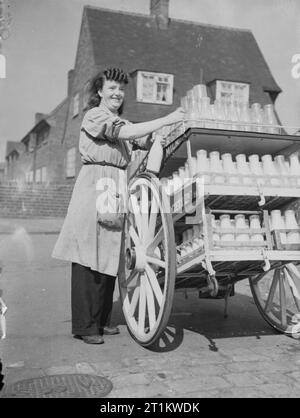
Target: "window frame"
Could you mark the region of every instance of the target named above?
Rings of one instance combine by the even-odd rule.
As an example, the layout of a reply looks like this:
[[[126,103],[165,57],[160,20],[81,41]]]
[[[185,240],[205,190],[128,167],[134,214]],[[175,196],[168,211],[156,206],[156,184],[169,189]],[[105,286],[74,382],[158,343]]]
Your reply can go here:
[[[169,105],[169,106],[173,104],[173,97],[174,79],[174,75],[172,74],[158,72],[154,72],[139,70],[137,73],[137,83],[136,98],[137,102],[155,104]],[[157,88],[158,83],[160,82],[159,78],[169,78],[167,83],[162,82],[160,83],[169,85],[169,98],[165,101],[156,99],[158,93]],[[144,76],[153,77],[155,86],[153,89],[153,95],[152,99],[144,98],[144,87],[143,82]]]
[[[229,102],[233,101],[237,101],[247,103],[249,102],[250,92],[250,85],[249,83],[241,82],[237,82],[225,80],[216,80],[216,88],[215,99],[218,100],[224,100],[224,97],[222,97],[222,92],[225,92],[224,88],[222,88],[222,84],[227,83],[225,84],[231,85],[231,88],[229,92],[233,98],[233,99],[228,100]],[[238,100],[238,99],[235,94],[234,87],[238,87],[241,86],[245,88],[244,91],[244,96],[243,100]]]
[[[74,178],[76,174],[76,147],[72,147],[68,149],[66,153],[66,157],[65,172],[66,178]],[[74,152],[74,156],[72,156],[72,160],[70,162],[70,152]],[[70,168],[70,166],[71,162],[72,164]]]

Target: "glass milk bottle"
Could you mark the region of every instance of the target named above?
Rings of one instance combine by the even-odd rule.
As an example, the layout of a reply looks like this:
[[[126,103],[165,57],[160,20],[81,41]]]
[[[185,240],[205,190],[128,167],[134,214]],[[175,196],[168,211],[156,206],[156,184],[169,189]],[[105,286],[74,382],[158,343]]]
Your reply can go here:
[[[300,186],[300,164],[299,160],[298,153],[294,153],[289,156],[290,164],[290,174],[293,178],[293,182],[296,187]]]
[[[235,228],[237,229],[241,229],[248,230],[248,227],[246,223],[245,216],[244,214],[239,214],[235,215]],[[236,232],[236,240],[238,241],[242,241],[246,242],[250,240],[249,234],[245,231],[243,232]]]
[[[239,130],[239,119],[238,114],[237,105],[235,101],[231,101],[229,108],[229,115],[231,123],[231,129],[234,130]]]
[[[161,136],[156,135],[155,138],[148,155],[148,159],[146,169],[151,172],[155,174],[158,174],[160,170],[161,165],[163,158],[163,148],[161,144]]]
[[[252,127],[254,131],[259,132],[263,132],[263,126],[262,128],[263,120],[263,112],[260,104],[258,103],[253,103],[251,107],[251,117]]]
[[[261,227],[259,215],[254,214],[249,217],[250,223],[250,229],[254,230],[258,230],[262,228]],[[264,237],[262,233],[257,233],[251,234],[251,241],[263,242],[264,241]]]
[[[241,125],[241,130],[247,131],[251,131],[251,118],[250,111],[249,107],[248,102],[242,102],[241,105],[240,119]]]
[[[263,185],[265,184],[264,175],[262,167],[262,164],[259,159],[259,156],[255,154],[249,156],[249,164],[250,170],[256,181],[258,185]]]
[[[287,210],[284,212],[285,224],[286,228],[289,229],[299,229],[299,226],[296,219],[294,210]],[[300,232],[298,231],[291,231],[287,232],[287,243],[290,244],[299,244],[300,242]]]
[[[262,158],[263,170],[265,175],[269,177],[270,184],[273,186],[279,186],[281,183],[280,179],[277,177],[275,176],[279,176],[279,173],[272,159],[272,156],[270,155],[263,155]]]
[[[290,185],[289,175],[289,171],[286,163],[284,155],[277,155],[279,156],[275,156],[275,166],[279,175],[281,176],[281,180],[283,185],[288,186]]]
[[[224,174],[228,175],[229,184],[239,184],[239,178],[236,167],[235,166],[232,159],[232,154],[228,153],[226,153],[221,156],[222,159]]]
[[[210,169],[211,173],[217,173],[221,175],[217,175],[211,176],[211,180],[215,183],[217,184],[221,184],[225,182],[225,179],[223,175],[223,169],[222,164],[220,159],[220,155],[218,151],[213,151],[209,153],[210,165]]]
[[[284,219],[281,214],[281,211],[279,210],[272,210],[271,213],[271,230],[281,230],[286,229],[286,227]],[[280,239],[282,244],[286,244],[287,242],[287,236],[285,232],[280,232]]]
[[[224,109],[224,107],[221,100],[216,99],[214,103],[215,109],[215,114],[217,121],[217,123],[216,128],[221,129],[227,129],[227,127],[225,123],[226,117]]]
[[[275,115],[274,108],[272,104],[266,104],[263,111],[264,113],[264,118],[265,130],[267,133],[276,134],[280,133],[279,130],[280,128],[277,127],[277,120]]]
[[[221,241],[234,241],[234,233],[226,232],[223,233],[222,230],[229,229],[231,229],[231,224],[230,215],[226,214],[224,214],[220,216],[220,220],[221,236]]]
[[[193,251],[199,250],[199,249],[203,248],[204,244],[203,240],[200,236],[200,226],[198,225],[194,225],[193,228],[193,236],[192,247]]]
[[[252,185],[253,183],[253,177],[251,172],[250,171],[249,165],[247,161],[246,160],[246,155],[244,154],[238,154],[236,157],[237,166],[238,172],[238,174],[242,175],[242,180],[243,184],[248,185]]]
[[[209,160],[207,156],[207,151],[202,149],[197,151],[197,173],[204,176],[204,182],[205,184],[209,184],[210,182],[210,177],[209,173],[210,169],[209,164]]]

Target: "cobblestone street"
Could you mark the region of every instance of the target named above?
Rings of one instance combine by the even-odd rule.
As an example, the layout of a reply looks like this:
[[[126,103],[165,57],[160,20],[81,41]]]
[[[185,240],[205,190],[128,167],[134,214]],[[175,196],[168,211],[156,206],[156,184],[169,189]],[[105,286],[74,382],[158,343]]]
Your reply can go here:
[[[7,339],[0,341],[1,355],[5,385],[27,378],[53,374],[84,373],[104,376],[112,381],[113,389],[108,396],[112,398],[131,397],[194,397],[198,398],[247,397],[300,397],[300,341],[277,333],[261,318],[253,301],[247,280],[236,285],[236,295],[229,300],[229,318],[223,319],[224,300],[200,300],[196,292],[176,293],[172,313],[168,328],[155,349],[151,351],[140,346],[131,338],[127,330],[121,310],[117,288],[114,297],[113,323],[120,326],[121,334],[117,336],[106,336],[104,346],[89,346],[71,336],[70,291],[70,266],[66,263],[54,260],[50,256],[61,221],[46,224],[39,220],[32,224],[24,222],[24,229],[16,227],[22,223],[1,224],[0,246],[3,269],[0,285],[7,307]]]

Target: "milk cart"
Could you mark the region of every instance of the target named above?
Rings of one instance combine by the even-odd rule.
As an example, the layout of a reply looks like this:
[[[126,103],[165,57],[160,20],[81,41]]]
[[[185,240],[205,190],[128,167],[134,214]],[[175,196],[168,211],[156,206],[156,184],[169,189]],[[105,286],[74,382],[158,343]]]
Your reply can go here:
[[[295,179],[289,179],[294,187],[273,185],[270,179],[265,179],[264,184],[231,184],[226,177],[223,185],[213,181],[203,187],[202,176],[195,176],[180,192],[169,197],[162,185],[160,179],[168,176],[187,161],[191,164],[191,158],[200,148],[209,151],[217,150],[221,153],[240,154],[288,154],[300,147],[300,137],[284,132],[275,134],[191,127],[183,126],[168,143],[164,150],[164,156],[159,175],[155,176],[146,170],[147,156],[143,159],[129,182],[128,191],[129,210],[126,221],[126,232],[122,250],[124,256],[119,275],[119,286],[124,315],[131,336],[142,346],[149,346],[159,339],[167,325],[172,306],[174,291],[178,289],[197,288],[201,298],[227,298],[233,294],[234,283],[248,278],[255,303],[263,318],[278,331],[290,335],[300,333],[300,275],[297,266],[300,262],[300,245],[281,242],[281,231],[272,231],[270,227],[270,210],[285,208],[300,198],[300,188]],[[238,213],[246,216],[259,215],[261,227],[249,232],[263,236],[262,240],[234,241],[214,241],[214,234],[219,232],[212,219],[224,213],[234,215]],[[195,224],[199,225],[204,245],[180,256],[180,249],[189,243],[182,242],[183,232]],[[234,233],[231,227],[221,233]],[[235,229],[234,234],[246,231]]]

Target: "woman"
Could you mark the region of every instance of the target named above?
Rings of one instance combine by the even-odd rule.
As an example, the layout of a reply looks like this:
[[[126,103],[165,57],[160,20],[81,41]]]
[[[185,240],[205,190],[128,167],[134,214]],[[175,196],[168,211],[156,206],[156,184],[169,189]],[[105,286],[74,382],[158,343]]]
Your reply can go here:
[[[184,111],[180,108],[165,117],[143,123],[131,124],[120,117],[124,101],[124,89],[129,77],[121,70],[116,68],[111,68],[96,76],[92,86],[92,94],[90,100],[90,108],[84,116],[80,133],[79,148],[83,165],[76,181],[65,221],[52,255],[57,258],[72,261],[71,292],[72,318],[72,333],[82,339],[85,343],[94,344],[104,343],[103,334],[115,334],[119,332],[118,328],[109,328],[108,324],[113,302],[113,292],[119,263],[122,229],[110,227],[100,222],[96,207],[97,194],[96,185],[103,179],[111,179],[118,188],[122,189],[126,180],[126,168],[130,159],[133,146],[138,146],[148,150],[151,146],[151,134],[164,126],[179,122],[184,119]]]

